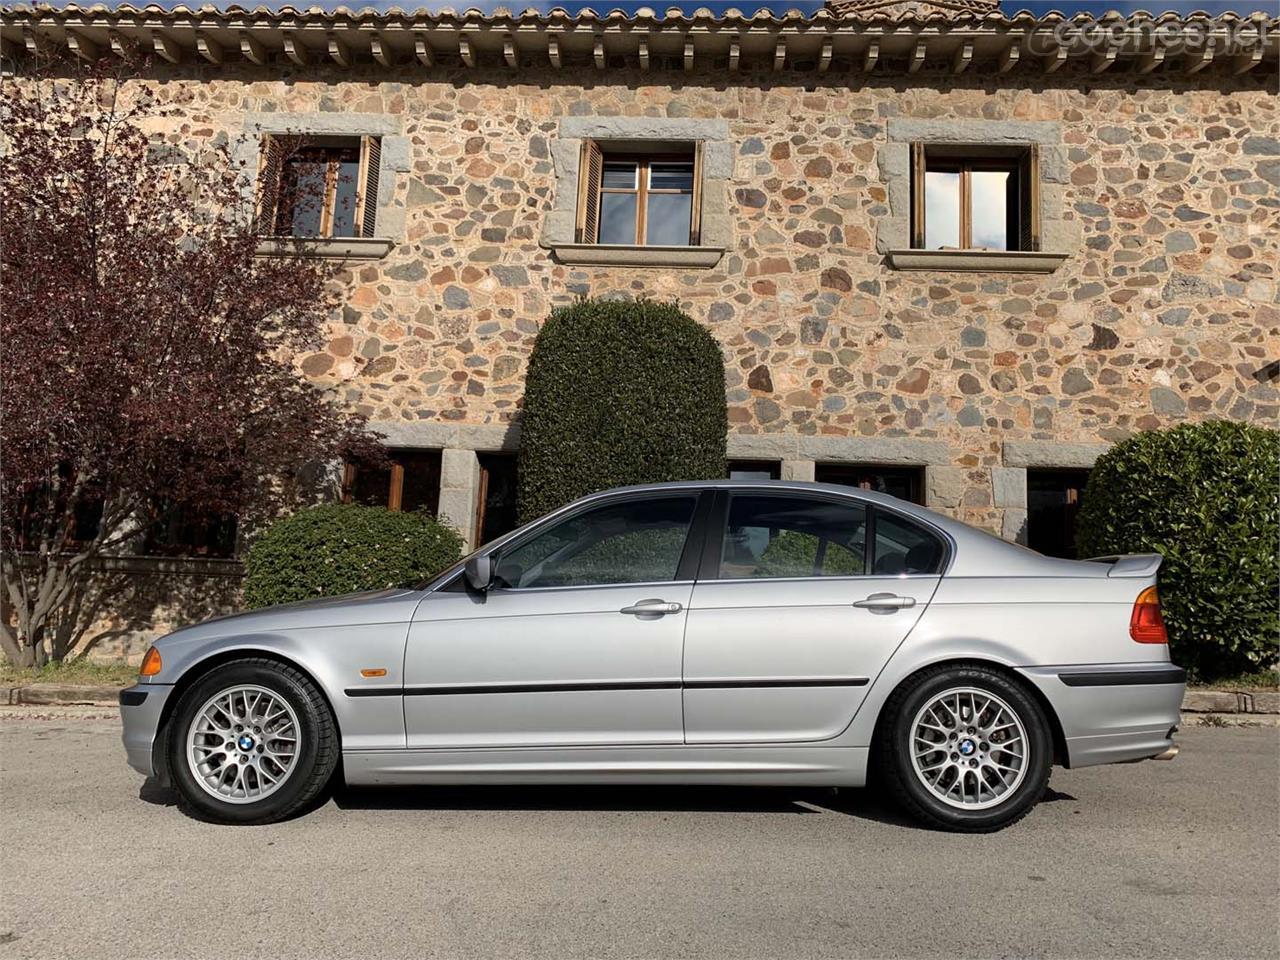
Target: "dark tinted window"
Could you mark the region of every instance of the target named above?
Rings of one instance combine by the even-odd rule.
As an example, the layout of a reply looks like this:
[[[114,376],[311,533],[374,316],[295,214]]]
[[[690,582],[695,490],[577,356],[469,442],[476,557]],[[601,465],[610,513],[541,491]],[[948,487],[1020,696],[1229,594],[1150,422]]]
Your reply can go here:
[[[499,556],[495,577],[498,586],[525,588],[575,586],[674,581],[696,504],[696,496],[627,501],[597,508],[562,521]]]
[[[721,579],[747,579],[862,575],[865,571],[866,509],[859,504],[781,496],[746,495],[732,497],[721,555],[720,574]]]
[[[874,574],[880,575],[937,573],[943,558],[943,545],[937,537],[920,526],[897,515],[880,510],[876,515]]]

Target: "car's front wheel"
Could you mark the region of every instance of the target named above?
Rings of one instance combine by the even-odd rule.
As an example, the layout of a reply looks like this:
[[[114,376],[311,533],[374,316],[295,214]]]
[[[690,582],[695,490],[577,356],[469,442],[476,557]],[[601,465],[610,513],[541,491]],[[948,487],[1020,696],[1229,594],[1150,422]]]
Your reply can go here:
[[[934,827],[965,832],[988,832],[1020,820],[1039,800],[1047,787],[1052,763],[1052,738],[1041,707],[1013,680],[996,670],[975,666],[944,666],[926,670],[894,693],[888,702],[876,748],[879,774],[906,811]]]
[[[178,703],[168,741],[168,759],[173,781],[185,806],[208,819],[235,824],[263,824],[287,818],[313,802],[333,775],[339,756],[338,736],[330,709],[315,685],[301,671],[268,659],[244,659],[216,667],[189,688]]]

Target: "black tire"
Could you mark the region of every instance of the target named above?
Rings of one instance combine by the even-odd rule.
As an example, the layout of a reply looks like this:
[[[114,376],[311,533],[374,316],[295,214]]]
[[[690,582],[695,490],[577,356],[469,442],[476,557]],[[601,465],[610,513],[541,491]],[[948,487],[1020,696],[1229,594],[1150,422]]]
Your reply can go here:
[[[1038,803],[1047,788],[1053,760],[1052,736],[1047,719],[1036,700],[1016,681],[996,670],[979,666],[942,666],[926,669],[894,692],[886,703],[874,747],[875,773],[891,797],[911,816],[932,827],[955,832],[979,833],[996,831],[1019,821]],[[911,752],[912,724],[921,708],[939,694],[953,687],[973,688],[996,695],[1016,714],[1027,734],[1028,746],[1025,773],[1020,783],[993,806],[969,811],[944,802],[930,791],[914,768]]]
[[[167,762],[181,805],[190,813],[202,819],[228,824],[257,825],[284,820],[308,808],[321,794],[332,777],[340,757],[339,736],[331,710],[315,684],[299,670],[274,660],[254,658],[234,661],[215,667],[186,690],[178,703],[168,730]],[[235,803],[219,799],[198,783],[189,765],[186,752],[189,728],[204,705],[221,691],[242,685],[262,687],[284,699],[297,717],[300,742],[292,769],[276,790],[258,801]]]

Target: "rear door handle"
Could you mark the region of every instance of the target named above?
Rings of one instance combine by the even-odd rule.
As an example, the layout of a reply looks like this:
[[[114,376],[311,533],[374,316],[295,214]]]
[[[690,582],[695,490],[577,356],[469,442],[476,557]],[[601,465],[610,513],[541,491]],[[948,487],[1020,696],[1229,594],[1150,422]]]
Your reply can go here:
[[[679,602],[670,602],[659,599],[644,599],[633,605],[621,609],[619,613],[631,615],[661,615],[677,613],[683,609]]]
[[[853,606],[866,609],[879,613],[891,613],[897,610],[912,607],[917,603],[913,597],[904,597],[889,593],[877,593],[869,596],[865,599],[853,602]]]

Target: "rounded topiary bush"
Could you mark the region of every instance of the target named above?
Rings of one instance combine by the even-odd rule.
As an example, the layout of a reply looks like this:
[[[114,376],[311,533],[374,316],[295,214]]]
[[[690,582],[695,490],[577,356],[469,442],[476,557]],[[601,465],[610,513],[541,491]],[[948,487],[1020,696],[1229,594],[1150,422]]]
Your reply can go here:
[[[590,300],[553,311],[537,337],[527,371],[519,462],[518,500],[521,522],[531,520],[582,495],[622,484],[724,477],[727,422],[723,354],[711,334],[674,305],[641,300]]]
[[[304,509],[271,525],[252,545],[246,558],[245,599],[251,608],[407,584],[427,578],[459,560],[463,543],[456,532],[425,513],[390,511],[384,508],[349,504],[331,504]]]
[[[1139,434],[1115,446],[1099,459],[1089,478],[1078,522],[1077,541],[1080,557],[1156,551],[1165,557],[1159,575],[1160,596],[1174,660],[1205,680],[1270,666],[1277,656],[1278,617],[1280,508],[1280,433],[1241,423],[1216,421]]]

